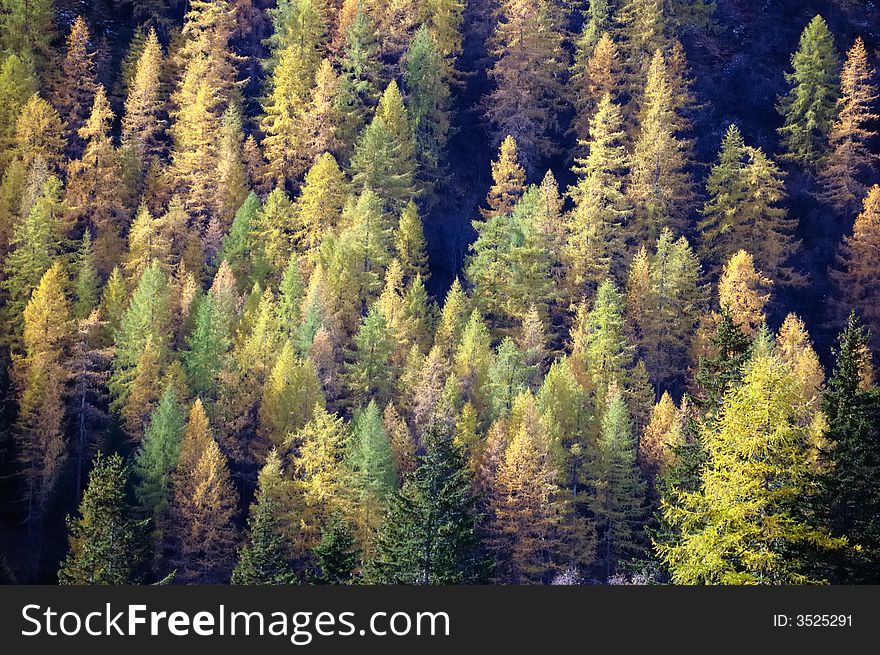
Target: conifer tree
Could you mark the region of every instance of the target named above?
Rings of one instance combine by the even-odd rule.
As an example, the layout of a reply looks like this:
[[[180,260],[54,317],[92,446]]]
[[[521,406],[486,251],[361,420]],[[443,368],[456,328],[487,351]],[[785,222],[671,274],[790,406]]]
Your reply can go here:
[[[876,135],[876,131],[871,130],[871,122],[878,120],[878,114],[871,110],[878,97],[877,86],[871,83],[875,72],[869,64],[866,50],[862,38],[858,37],[849,52],[840,77],[841,96],[838,102],[838,115],[829,135],[830,153],[820,172],[822,187],[822,199],[838,209],[850,208],[867,194],[867,188],[862,182],[872,171],[873,157],[866,146]]]
[[[378,584],[471,584],[485,582],[488,570],[487,562],[481,551],[477,530],[480,519],[462,454],[447,435],[433,428],[424,436],[425,452],[420,458],[420,466],[405,482],[400,492],[392,497],[385,519],[376,539],[374,556],[367,564],[367,581]]]
[[[300,429],[312,419],[315,406],[323,406],[325,401],[314,365],[310,360],[296,360],[293,342],[287,340],[281,350],[274,366],[265,383],[258,416],[260,431],[269,442],[276,446],[282,445],[287,435]]]
[[[352,423],[352,432],[348,455],[355,478],[355,482],[362,495],[362,503],[370,512],[371,506],[383,506],[388,497],[397,489],[398,479],[392,447],[383,423],[382,416],[375,401],[371,401],[368,405],[356,415]]]
[[[726,260],[745,243],[750,243],[758,266],[778,282],[799,283],[804,279],[786,263],[799,246],[793,235],[798,223],[780,206],[786,199],[782,171],[759,149],[746,146],[737,127],[732,124],[724,137],[718,162],[712,169],[707,184],[710,197],[704,206],[701,227],[704,251],[708,259],[719,263]]]
[[[373,119],[359,138],[351,160],[352,184],[360,189],[371,189],[382,199],[390,211],[399,211],[417,195],[414,180],[416,169],[414,150],[407,111],[403,103],[403,98],[396,83],[393,79],[383,93]]]
[[[640,130],[635,142],[631,163],[629,194],[635,206],[635,232],[649,240],[657,238],[661,229],[666,226],[681,232],[687,224],[687,215],[693,200],[693,185],[688,169],[690,144],[678,135],[679,120],[676,114],[666,60],[659,48],[652,58],[639,116]]]
[[[281,461],[276,451],[272,450],[259,476],[259,484],[248,522],[249,530],[248,541],[240,552],[238,561],[232,576],[231,583],[235,585],[288,584],[295,583],[297,579],[289,563],[289,549],[281,528],[284,517],[282,500],[278,494],[285,485],[279,478],[282,474]]]
[[[801,423],[795,398],[796,384],[790,369],[773,353],[755,355],[746,367],[742,385],[726,393],[717,424],[709,423],[701,427],[700,435],[709,456],[701,474],[702,490],[684,493],[681,506],[663,505],[664,518],[681,530],[681,537],[671,544],[658,546],[658,553],[670,569],[673,581],[680,584],[763,584],[806,583],[812,580],[810,568],[803,558],[803,545],[822,550],[838,548],[844,544],[800,512],[798,506],[814,494],[808,482],[809,427]]]
[[[448,352],[454,349],[459,340],[465,325],[470,315],[469,301],[457,276],[453,281],[444,301],[435,335],[434,344]]]
[[[487,384],[489,371],[492,361],[491,338],[486,324],[478,309],[474,309],[462,330],[460,339],[453,355],[453,370],[461,386],[463,399],[470,400],[476,411],[484,416],[489,403]]]
[[[779,100],[778,109],[784,118],[784,125],[779,129],[788,159],[809,167],[816,166],[827,150],[827,140],[836,116],[836,103],[838,95],[838,60],[832,34],[823,18],[817,14],[808,24],[801,35],[798,50],[791,57],[792,73],[786,73],[786,81],[792,86],[788,93]]]
[[[630,204],[623,190],[623,175],[628,165],[628,158],[623,143],[622,118],[618,108],[607,93],[600,101],[590,125],[589,155],[584,159],[577,159],[574,172],[580,176],[577,184],[567,192],[575,204],[568,223],[568,240],[563,253],[568,269],[568,285],[574,298],[593,288],[619,268],[619,260],[623,252],[621,230],[631,216]]]
[[[253,227],[255,242],[259,243],[267,264],[269,268],[267,272],[272,273],[275,280],[279,277],[293,252],[293,245],[295,225],[294,220],[294,208],[289,198],[282,187],[276,187],[268,196],[256,215]]]
[[[442,172],[446,148],[451,131],[451,95],[446,77],[447,63],[438,40],[424,24],[415,34],[405,55],[404,83],[408,94],[408,111],[419,168],[420,187],[426,194],[432,194]]]
[[[221,301],[213,292],[208,294],[199,301],[196,309],[193,329],[187,340],[188,350],[183,356],[193,393],[201,394],[210,399],[217,393],[219,376],[232,343],[230,332],[229,317],[225,315]]]
[[[236,213],[229,231],[223,239],[219,258],[226,263],[236,279],[244,285],[249,285],[260,279],[260,269],[263,264],[257,242],[254,237],[257,226],[257,216],[263,206],[255,192],[251,192]]]
[[[465,7],[465,0],[427,0],[426,4],[427,18],[427,24],[434,38],[443,57],[447,59],[450,70],[454,67],[455,59],[460,55],[462,48],[462,37],[461,30],[463,22]]]
[[[23,170],[29,170],[38,159],[42,160],[50,170],[55,171],[60,168],[65,144],[63,133],[64,125],[57,111],[38,94],[34,94],[25,104],[20,113],[15,128],[15,156],[22,162]]]
[[[167,509],[170,498],[170,476],[177,463],[185,427],[184,418],[178,395],[173,385],[168,385],[165,390],[158,405],[152,413],[143,441],[135,457],[134,468],[137,478],[135,489],[135,496],[143,516],[158,520]]]
[[[91,35],[87,24],[81,15],[76,17],[66,39],[66,50],[64,59],[61,64],[54,90],[54,103],[64,121],[69,152],[76,157],[82,152],[83,143],[80,139],[79,130],[85,124],[93,103],[93,99],[97,86],[94,63],[94,52],[90,52],[91,44]]]
[[[520,156],[526,170],[533,173],[539,161],[555,151],[553,136],[558,127],[558,114],[563,104],[562,76],[568,65],[567,56],[562,47],[562,35],[556,6],[546,0],[527,2],[523,0],[505,0],[498,24],[492,40],[492,54],[497,58],[490,73],[495,88],[485,97],[486,118],[492,123],[496,144],[508,135],[514,138],[520,150]]]
[[[23,311],[23,327],[22,344],[24,355],[14,360],[12,375],[18,386],[18,414],[15,426],[15,433],[23,478],[25,513],[30,535],[39,538],[43,518],[62,469],[68,451],[65,435],[65,402],[68,373],[63,357],[70,337],[70,309],[65,293],[67,279],[60,264],[57,260],[43,275]]]
[[[419,215],[417,206],[412,202],[406,206],[401,214],[395,237],[395,248],[404,278],[410,280],[418,276],[426,277],[428,275],[426,245],[423,228],[422,220]]]
[[[575,95],[574,102],[576,110],[575,130],[579,140],[587,141],[590,134],[589,123],[595,109],[606,93],[614,99],[622,83],[621,64],[617,47],[608,32],[603,32],[596,42],[588,46],[584,39],[593,40],[588,33],[590,23],[586,23],[581,38],[578,42],[578,50],[572,70],[572,81],[575,85]],[[592,49],[591,55],[586,54],[586,49]]]
[[[176,546],[177,574],[182,581],[190,583],[215,584],[228,581],[234,565],[238,534],[234,522],[237,511],[238,495],[232,482],[225,458],[216,442],[210,439],[192,471],[186,488],[191,489],[191,494],[179,493],[176,488],[172,504],[168,539]]]
[[[95,268],[90,233],[86,230],[76,255],[73,286],[74,292],[73,314],[75,318],[82,320],[88,317],[96,307],[98,302],[98,288],[99,282]]]
[[[875,337],[880,334],[880,303],[878,303],[878,277],[880,273],[875,263],[880,252],[880,185],[874,185],[864,200],[863,210],[857,217],[851,234],[844,237],[838,253],[837,270],[831,271],[843,299],[843,307],[857,310]]]
[[[150,165],[163,150],[164,112],[164,104],[162,78],[163,54],[155,29],[151,28],[146,38],[133,75],[125,102],[125,110],[122,121],[122,147],[131,149],[138,163],[140,175],[144,175]]]
[[[525,171],[520,164],[516,140],[509,135],[502,141],[499,151],[498,159],[492,162],[492,173],[493,183],[487,195],[488,210],[481,210],[482,218],[487,219],[508,214],[512,211],[525,190]]]
[[[16,56],[28,65],[41,69],[51,54],[50,47],[55,35],[54,0],[3,0],[0,16],[0,49]]]
[[[644,513],[644,487],[636,462],[636,439],[633,434],[628,410],[620,388],[613,382],[608,388],[599,437],[596,443],[596,456],[591,465],[591,481],[595,492],[594,505],[598,532],[597,564],[601,572],[606,578],[615,573],[623,560],[628,557],[636,557],[642,550],[642,541],[639,532]]]
[[[351,526],[344,518],[334,515],[322,531],[321,541],[312,549],[316,570],[311,577],[311,582],[315,584],[351,584],[355,579],[356,569],[360,563],[362,554]]]
[[[764,321],[764,308],[770,297],[770,293],[763,293],[773,282],[756,269],[752,255],[741,249],[731,257],[726,264],[718,285],[719,304],[729,311],[734,322],[749,334],[753,334]]]
[[[497,551],[502,562],[500,569],[496,573],[502,581],[521,584],[545,581],[549,571],[553,569],[559,516],[553,502],[556,490],[543,447],[543,435],[533,433],[525,423],[513,435],[505,451],[494,481],[491,506],[494,516],[491,528],[493,548]]]
[[[652,411],[650,421],[639,441],[639,462],[647,480],[652,483],[658,476],[662,478],[670,467],[674,464],[676,448],[683,442],[683,424],[680,412],[668,392],[664,392]]]
[[[838,339],[835,367],[822,398],[822,409],[828,420],[827,437],[833,464],[821,473],[822,505],[836,535],[846,535],[853,547],[847,549],[838,580],[857,584],[876,580],[876,564],[880,555],[880,533],[878,529],[876,508],[880,499],[880,483],[876,466],[878,442],[877,436],[880,412],[880,396],[875,386],[864,384],[865,378],[870,376],[871,361],[868,345],[869,333],[855,314],[851,313],[844,329]]]
[[[247,175],[243,158],[243,142],[244,138],[241,113],[236,105],[230,105],[222,115],[220,124],[217,168],[216,172],[218,187],[213,206],[213,218],[225,226],[230,224],[236,212],[248,195]]]
[[[372,305],[354,339],[356,349],[353,355],[353,361],[348,368],[347,384],[357,399],[373,399],[384,403],[390,393],[392,380],[389,360],[394,347],[389,334],[387,321],[376,305]]]
[[[652,58],[658,50],[665,51],[669,43],[672,28],[664,11],[664,0],[626,0],[618,5],[614,16],[617,29],[617,34],[627,71],[626,87],[632,95],[638,96],[652,63]]]
[[[374,23],[361,0],[356,0],[356,11],[344,31],[344,47],[339,64],[341,71],[338,107],[343,119],[338,132],[343,152],[349,155],[355,141],[367,119],[367,112],[374,107],[379,98],[382,63],[379,58],[378,40]]]
[[[336,229],[339,225],[347,195],[348,183],[345,175],[331,153],[324,153],[319,156],[306,174],[300,194],[295,203],[297,230],[296,240],[299,251],[303,253],[309,270],[315,265],[320,246],[327,231]]]
[[[5,57],[0,64],[0,174],[2,174],[13,155],[12,151],[15,145],[15,136],[16,124],[22,109],[27,102],[36,92],[36,82],[33,73],[24,61],[15,54],[10,54]]]
[[[91,585],[112,585],[135,584],[140,581],[140,570],[143,565],[143,524],[130,520],[125,495],[128,472],[121,456],[117,454],[105,458],[99,453],[94,461],[88,484],[79,507],[79,518],[67,516],[67,524],[70,549],[58,572],[60,584]]]
[[[154,343],[152,335],[148,335],[133,372],[131,390],[121,407],[119,413],[124,427],[130,439],[136,442],[140,441],[149,418],[164,391],[161,376],[162,371],[159,351]],[[115,403],[115,407],[119,407],[119,403]]]
[[[338,132],[343,118],[340,114],[337,102],[339,94],[339,79],[329,59],[323,59],[316,73],[314,84],[311,90],[309,102],[303,114],[301,114],[297,128],[297,154],[300,162],[296,169],[305,170],[314,164],[317,158],[328,152],[338,152],[340,148]]]

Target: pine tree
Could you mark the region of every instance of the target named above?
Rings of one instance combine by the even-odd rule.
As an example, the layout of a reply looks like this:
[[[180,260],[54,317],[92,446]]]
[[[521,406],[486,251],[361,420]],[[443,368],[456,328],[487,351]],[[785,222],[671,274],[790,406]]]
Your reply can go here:
[[[801,34],[798,50],[791,57],[792,73],[786,73],[786,80],[791,86],[790,91],[779,100],[778,109],[784,118],[784,125],[779,129],[787,158],[804,166],[816,166],[827,150],[827,139],[836,116],[838,62],[833,37],[823,17],[816,15]]]
[[[125,103],[125,110],[122,121],[122,147],[131,149],[138,163],[140,175],[144,175],[149,166],[163,150],[164,114],[164,97],[162,81],[163,53],[155,29],[151,28],[146,38],[131,81]]]
[[[878,120],[878,114],[872,111],[872,105],[878,98],[877,86],[871,83],[875,72],[868,62],[867,54],[863,41],[859,36],[849,52],[840,77],[841,96],[838,102],[838,115],[829,135],[830,153],[821,170],[820,177],[822,184],[821,198],[838,209],[850,208],[867,194],[867,188],[862,182],[872,171],[873,157],[867,145],[876,135],[876,131],[870,129],[871,122]]]
[[[362,554],[350,525],[345,519],[334,515],[322,531],[321,540],[312,550],[316,569],[310,580],[313,584],[328,584],[332,585],[351,584],[355,579],[356,570],[360,562]]]
[[[235,585],[288,584],[296,582],[297,578],[290,566],[289,559],[289,548],[282,529],[286,517],[285,494],[289,489],[290,481],[283,478],[281,459],[275,450],[272,450],[258,476],[258,487],[248,520],[249,532],[248,541],[240,552],[238,562],[232,575],[231,583]]]
[[[375,401],[371,401],[368,405],[356,415],[352,423],[352,433],[348,454],[356,485],[362,495],[361,504],[365,506],[368,512],[374,507],[383,507],[388,497],[398,488],[398,475],[396,470],[393,450],[382,420],[382,416]]]
[[[39,537],[41,524],[48,504],[61,473],[67,453],[65,414],[66,385],[68,377],[64,356],[70,335],[70,309],[65,294],[67,279],[60,264],[57,260],[43,275],[23,311],[23,327],[22,344],[24,355],[13,360],[12,376],[18,387],[18,415],[15,427],[15,434],[24,482],[25,515],[30,534]]]
[[[878,417],[880,413],[880,396],[875,386],[865,387],[864,380],[871,367],[867,330],[852,312],[835,348],[836,364],[822,399],[822,408],[828,420],[827,438],[829,442],[831,464],[821,475],[822,503],[835,534],[847,536],[853,547],[846,550],[844,562],[838,575],[841,582],[858,583],[876,581],[876,564],[880,555],[880,533],[876,519],[880,485],[875,463],[878,459],[877,445]]]
[[[451,131],[451,96],[446,74],[448,65],[438,40],[424,24],[415,34],[404,57],[404,84],[409,94],[408,110],[418,163],[420,187],[424,194],[432,195],[443,171],[445,152]]]
[[[167,509],[169,501],[169,484],[171,474],[177,463],[185,427],[183,413],[177,393],[173,386],[169,385],[165,390],[160,401],[151,415],[149,425],[146,430],[143,441],[135,457],[134,468],[137,478],[135,493],[142,516],[158,520]]]
[[[880,335],[880,304],[878,304],[878,269],[875,263],[880,249],[880,185],[874,185],[864,200],[863,210],[856,219],[852,234],[844,237],[838,253],[837,270],[832,271],[832,275],[837,284],[843,300],[840,305],[858,311],[874,336]]]
[[[81,15],[76,17],[67,36],[65,57],[61,64],[54,90],[54,103],[64,121],[69,153],[74,156],[80,155],[84,144],[80,139],[79,131],[86,121],[92,106],[97,84],[94,63],[94,52],[90,52],[91,36],[87,23]]]
[[[89,585],[113,585],[136,584],[140,579],[140,570],[144,563],[143,542],[143,523],[133,521],[128,517],[129,513],[125,498],[125,489],[128,478],[128,472],[120,454],[104,457],[99,453],[95,458],[88,485],[79,507],[79,519],[68,516],[67,521],[70,550],[57,573],[60,584]]]
[[[734,322],[748,333],[753,334],[764,321],[764,308],[770,297],[770,293],[763,293],[773,282],[756,269],[753,257],[744,250],[739,250],[727,262],[718,285],[719,304],[729,311]]]
[[[649,70],[639,116],[640,130],[635,142],[631,163],[629,194],[635,207],[635,232],[648,240],[655,240],[664,226],[681,232],[687,224],[687,217],[693,201],[693,183],[688,171],[690,143],[678,135],[679,120],[676,113],[666,60],[659,48],[654,54]]]
[[[568,270],[568,285],[574,298],[593,288],[618,269],[623,250],[621,230],[631,216],[629,201],[623,191],[623,177],[628,165],[628,158],[623,143],[622,118],[618,108],[607,93],[600,101],[595,114],[590,122],[589,155],[584,159],[577,159],[574,170],[579,176],[578,183],[567,192],[575,204],[568,223],[568,239],[563,254]]]
[[[393,496],[375,543],[375,554],[367,564],[367,578],[369,582],[379,584],[464,584],[485,582],[487,575],[487,563],[481,551],[477,530],[480,519],[462,455],[448,435],[432,430],[424,436],[425,452],[420,458],[420,467],[405,481],[402,490]]]
[[[800,512],[798,506],[815,493],[809,483],[809,428],[801,423],[795,398],[796,382],[789,368],[772,353],[755,355],[746,367],[742,384],[725,395],[718,422],[704,424],[699,435],[706,448],[709,459],[702,470],[702,490],[684,493],[681,506],[662,505],[665,519],[681,530],[681,536],[673,544],[657,546],[658,553],[669,568],[674,582],[680,584],[779,584],[806,583],[812,581],[809,564],[803,560],[803,545],[820,550],[839,548],[844,545]]]
[[[416,166],[408,115],[397,83],[393,79],[383,93],[373,119],[364,131],[355,146],[355,150],[351,160],[352,182],[356,188],[373,190],[384,202],[389,210],[395,212],[401,209],[418,194],[414,181]]]
[[[793,237],[798,221],[790,217],[781,205],[786,198],[782,171],[759,149],[746,146],[737,127],[731,124],[723,140],[718,162],[712,169],[707,184],[710,197],[704,206],[701,231],[706,258],[719,263],[726,260],[745,243],[750,243],[757,265],[775,280],[795,284],[803,281],[803,277],[786,264],[800,244]]]
[[[632,430],[629,413],[621,389],[613,383],[609,386],[604,405],[600,435],[596,443],[596,458],[591,464],[590,476],[595,495],[594,504],[598,535],[597,564],[601,572],[606,578],[615,573],[625,557],[637,557],[642,551],[642,540],[639,533],[644,515],[644,484],[641,480],[636,462],[636,440]]]
[[[546,0],[530,2],[523,0],[507,0],[503,3],[499,21],[492,39],[492,54],[497,58],[489,74],[494,81],[494,89],[484,98],[486,116],[492,125],[496,144],[507,136],[513,136],[520,150],[520,156],[526,170],[533,173],[541,159],[552,154],[555,150],[553,137],[558,127],[558,114],[563,105],[563,91],[561,79],[568,65],[567,56],[562,47],[561,21],[556,6]]]
[[[257,241],[254,237],[257,226],[257,216],[263,207],[256,193],[251,192],[236,213],[229,231],[223,239],[222,247],[219,256],[220,260],[226,262],[237,280],[244,285],[249,285],[260,279],[261,269],[264,265]]]

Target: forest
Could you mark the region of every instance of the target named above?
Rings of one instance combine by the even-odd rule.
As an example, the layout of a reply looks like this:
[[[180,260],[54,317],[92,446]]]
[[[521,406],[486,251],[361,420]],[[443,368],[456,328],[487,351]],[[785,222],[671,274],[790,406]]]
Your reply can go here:
[[[880,583],[880,395],[873,358],[880,353],[880,4],[867,0],[0,0],[0,582],[23,584],[614,584],[843,584]]]

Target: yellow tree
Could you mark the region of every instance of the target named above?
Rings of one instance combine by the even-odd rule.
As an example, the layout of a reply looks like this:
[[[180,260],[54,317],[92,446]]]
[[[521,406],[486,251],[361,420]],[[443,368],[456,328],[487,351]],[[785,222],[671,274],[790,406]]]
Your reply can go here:
[[[608,33],[604,31],[596,44],[590,57],[579,67],[577,61],[574,67],[572,80],[575,84],[575,107],[577,111],[575,121],[575,128],[578,139],[586,141],[589,137],[589,122],[600,100],[608,93],[614,99],[621,88],[622,79],[622,66],[616,44]]]
[[[753,257],[746,250],[740,250],[732,256],[725,266],[718,287],[719,305],[729,311],[735,323],[747,332],[753,335],[765,320],[764,308],[770,297],[769,292],[764,292],[773,282],[755,268]]]
[[[63,362],[64,350],[71,331],[69,304],[64,291],[69,283],[60,263],[56,261],[43,276],[24,310],[24,324],[22,342],[24,354],[13,360],[13,376],[19,389],[18,416],[15,429],[24,482],[25,515],[31,535],[38,538],[42,519],[61,472],[66,454],[64,398],[66,394],[65,387],[68,375]]]
[[[866,195],[867,187],[862,183],[865,175],[871,173],[874,157],[869,149],[869,143],[877,134],[871,127],[872,122],[880,118],[872,109],[872,104],[878,99],[877,88],[872,82],[875,72],[868,62],[868,54],[860,36],[849,52],[840,76],[841,96],[838,102],[838,113],[829,137],[830,153],[822,165],[820,180],[822,184],[821,198],[839,209],[850,208]]]
[[[832,275],[838,286],[841,296],[841,316],[845,316],[853,307],[869,327],[875,339],[880,335],[880,268],[877,263],[880,259],[880,185],[874,185],[864,200],[863,210],[856,219],[852,234],[845,236],[839,250],[837,268]]]
[[[71,154],[80,155],[84,143],[80,140],[79,130],[87,120],[97,86],[94,61],[95,52],[89,52],[91,37],[87,23],[81,16],[77,16],[72,25],[66,41],[66,52],[57,75],[54,87],[54,102],[64,122]]]
[[[161,139],[165,123],[164,118],[164,104],[162,78],[163,54],[155,29],[151,28],[144,43],[143,49],[137,63],[125,102],[125,110],[122,121],[122,146],[131,150],[139,166],[139,171],[142,176],[151,163],[161,152],[163,146]]]
[[[491,164],[493,183],[487,195],[488,210],[481,210],[483,218],[488,219],[510,213],[525,190],[525,172],[518,160],[517,144],[514,138],[508,135],[502,142],[499,151],[498,159]]]

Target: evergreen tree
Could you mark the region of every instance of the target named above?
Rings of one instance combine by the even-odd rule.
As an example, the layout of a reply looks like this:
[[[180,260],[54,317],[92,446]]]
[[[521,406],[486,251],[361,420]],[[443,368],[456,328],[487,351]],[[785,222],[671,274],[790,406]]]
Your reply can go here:
[[[328,524],[324,527],[319,544],[312,549],[316,570],[310,580],[315,584],[351,584],[355,578],[355,572],[361,560],[361,553],[354,534],[350,526],[344,519],[337,516],[331,518]]]
[[[158,405],[152,414],[142,443],[135,457],[134,468],[137,478],[135,493],[142,516],[158,520],[167,509],[169,501],[169,484],[171,473],[177,463],[185,427],[183,414],[177,393],[173,386],[169,385],[165,390]]]
[[[611,384],[608,389],[599,437],[596,443],[596,454],[591,466],[591,480],[595,491],[594,506],[598,534],[597,563],[599,569],[606,578],[616,572],[624,558],[637,556],[643,551],[639,532],[644,515],[644,484],[641,480],[636,462],[636,439],[633,434],[627,407],[620,389],[616,384]]]
[[[278,532],[277,524],[279,520],[274,499],[266,498],[257,502],[256,508],[248,522],[249,529],[248,542],[241,550],[238,562],[232,574],[231,583],[235,585],[266,585],[295,583],[297,579],[287,560],[287,545],[283,537]]]
[[[188,350],[184,355],[184,361],[193,393],[202,394],[207,398],[213,398],[217,392],[219,376],[224,364],[225,358],[231,346],[229,319],[224,313],[221,300],[212,292],[199,300],[195,314],[193,330],[187,339]]]
[[[83,143],[80,139],[79,130],[85,123],[90,111],[97,86],[94,62],[95,52],[90,52],[91,44],[91,35],[87,24],[82,16],[77,16],[73,23],[66,39],[66,52],[59,71],[53,94],[55,105],[64,122],[70,155],[77,156],[82,152]]]
[[[805,166],[815,166],[827,151],[827,139],[836,116],[838,61],[832,34],[823,18],[817,14],[801,33],[799,48],[791,57],[792,73],[786,73],[786,80],[791,86],[790,91],[779,100],[778,109],[784,118],[784,125],[779,130],[788,158]]]
[[[878,430],[880,414],[880,394],[875,386],[868,387],[863,383],[871,365],[868,343],[868,332],[853,312],[838,339],[835,367],[822,398],[822,407],[828,421],[827,438],[829,442],[831,465],[821,473],[822,505],[826,510],[835,534],[847,536],[852,546],[845,551],[846,556],[837,575],[841,582],[858,583],[875,582],[880,545],[876,508],[880,501],[878,471]]]
[[[128,473],[122,458],[118,454],[103,458],[99,452],[94,461],[88,485],[79,507],[79,518],[67,517],[70,550],[58,573],[60,584],[89,585],[114,585],[137,584],[143,562],[143,524],[129,519],[125,495]]]
[[[487,576],[487,563],[481,552],[477,529],[480,518],[476,512],[476,501],[472,494],[462,455],[449,436],[432,429],[424,436],[425,452],[416,471],[405,481],[402,490],[393,496],[375,544],[375,555],[367,564],[367,580],[379,584],[461,584],[484,582]]]
[[[54,0],[4,0],[0,5],[0,49],[16,56],[28,65],[41,68],[50,55],[50,45],[54,39],[55,31]]]
[[[390,495],[397,489],[398,479],[392,447],[384,426],[381,414],[375,401],[370,401],[366,408],[359,412],[353,420],[351,441],[349,447],[349,456],[356,483],[362,494],[362,503],[368,507],[372,504],[382,506]]]
[[[356,347],[353,361],[348,368],[348,385],[355,397],[365,399],[371,398],[383,403],[390,392],[392,379],[389,367],[389,359],[394,349],[388,330],[387,321],[376,305],[372,305],[354,339]]]
[[[858,37],[849,52],[840,77],[841,96],[838,102],[838,115],[829,135],[830,153],[821,170],[822,199],[838,209],[850,208],[867,194],[867,187],[861,182],[872,170],[873,158],[867,145],[876,135],[876,131],[870,129],[871,122],[877,120],[880,116],[872,111],[872,105],[878,98],[877,87],[872,82],[875,72],[869,64],[864,42]]]
[[[0,175],[4,171],[12,156],[12,151],[15,145],[15,136],[16,124],[22,109],[27,102],[36,92],[36,82],[33,72],[23,60],[15,54],[8,54],[0,63]]]
[[[77,253],[75,265],[74,292],[75,300],[73,306],[74,317],[80,320],[87,318],[97,306],[98,300],[98,288],[99,282],[94,264],[90,234],[87,230],[84,235]]]

